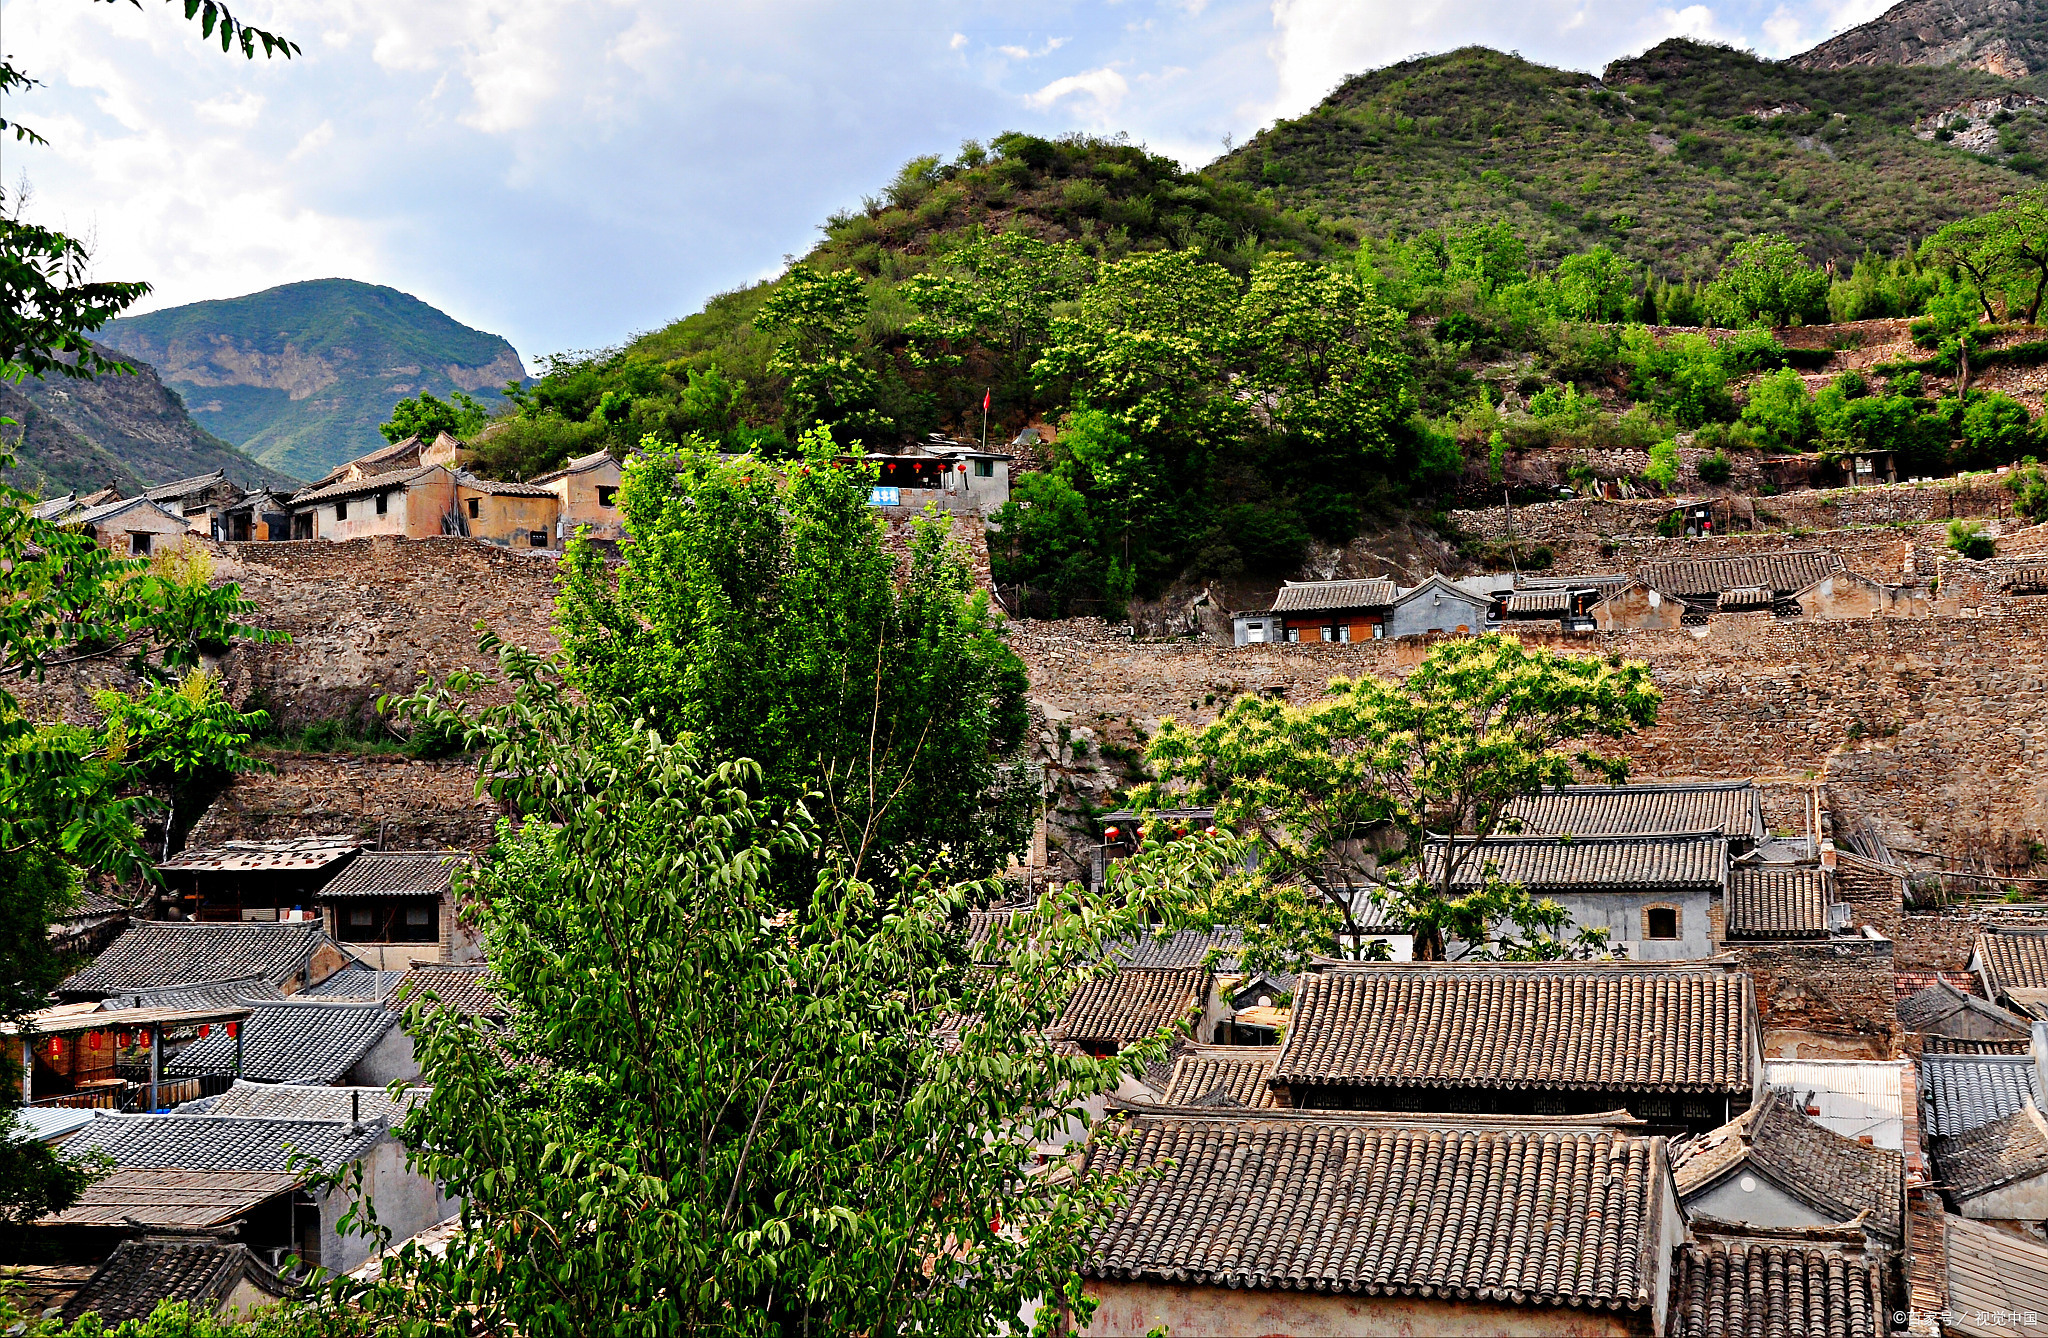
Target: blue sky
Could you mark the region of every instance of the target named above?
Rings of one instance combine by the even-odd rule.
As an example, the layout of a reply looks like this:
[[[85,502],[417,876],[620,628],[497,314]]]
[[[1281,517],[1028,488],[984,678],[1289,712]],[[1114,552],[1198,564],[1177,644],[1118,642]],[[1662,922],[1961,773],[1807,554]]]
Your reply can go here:
[[[1475,42],[1588,71],[1675,33],[1727,41],[1776,57],[1880,13],[1882,0],[1760,0],[1675,6],[1596,0],[1126,0],[1114,3],[956,0],[651,4],[580,0],[242,0],[235,13],[298,40],[301,59],[250,63],[205,46],[172,5],[3,0],[0,21],[9,54],[45,84],[6,108],[53,141],[46,150],[5,142],[0,158],[10,196],[26,179],[31,217],[93,239],[97,277],[153,281],[151,307],[241,294],[288,281],[337,275],[397,286],[515,344],[523,356],[609,344],[695,310],[706,296],[771,274],[810,246],[825,215],[877,190],[905,159],[1004,131],[1122,133],[1195,167],[1279,117],[1305,111],[1347,74]]]

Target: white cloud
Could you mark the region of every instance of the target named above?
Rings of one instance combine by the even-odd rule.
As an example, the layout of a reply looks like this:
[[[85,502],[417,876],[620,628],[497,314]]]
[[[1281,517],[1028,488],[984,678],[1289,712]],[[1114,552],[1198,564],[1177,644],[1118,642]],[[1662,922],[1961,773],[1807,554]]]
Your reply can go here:
[[[1078,96],[1092,99],[1098,111],[1114,111],[1129,92],[1129,86],[1124,77],[1113,68],[1106,66],[1079,74],[1056,79],[1024,98],[1026,105],[1038,108],[1048,108],[1065,99]]]
[[[1003,45],[995,49],[1003,54],[1017,60],[1041,58],[1067,45],[1070,39],[1065,37],[1050,38],[1042,48],[1034,52],[1026,47],[1015,45]]]
[[[201,102],[195,109],[199,117],[214,124],[241,129],[249,128],[255,124],[262,113],[266,101],[259,95],[245,90]]]
[[[970,41],[965,34],[956,32],[951,37],[948,44],[950,50],[957,51],[964,49]]]

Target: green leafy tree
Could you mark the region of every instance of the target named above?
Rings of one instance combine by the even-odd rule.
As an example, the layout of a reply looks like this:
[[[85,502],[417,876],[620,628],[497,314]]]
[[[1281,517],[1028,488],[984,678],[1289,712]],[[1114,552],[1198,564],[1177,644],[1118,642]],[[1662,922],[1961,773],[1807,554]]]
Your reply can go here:
[[[1644,475],[1649,480],[1667,493],[1676,488],[1681,461],[1675,440],[1667,438],[1652,445]]]
[[[1637,269],[1603,245],[1562,259],[1551,276],[1557,313],[1573,321],[1619,322],[1634,314]]]
[[[400,399],[393,407],[391,419],[380,425],[379,430],[386,440],[394,444],[411,437],[430,444],[443,432],[459,440],[471,439],[481,432],[489,416],[486,406],[468,394],[459,390],[454,393],[452,405],[425,391],[416,397]]]
[[[944,256],[935,270],[907,278],[899,292],[917,315],[906,328],[912,364],[927,368],[959,368],[972,356],[1004,397],[1015,397],[1029,408],[1033,388],[1030,372],[1049,336],[1055,308],[1076,298],[1090,275],[1090,260],[1076,243],[1048,243],[1021,232],[995,232],[985,229],[973,231],[963,244]]]
[[[1764,234],[1737,244],[1705,294],[1708,311],[1718,322],[1736,327],[1760,324],[1778,326],[1827,321],[1828,277],[1810,265],[1795,243],[1780,235]]]
[[[2038,318],[2044,295],[2048,293],[2048,187],[2040,187],[2003,199],[1998,208],[1986,214],[1946,225],[1921,246],[1921,263],[1954,272],[1989,321],[2005,317],[2033,324]]]
[[[1055,471],[1040,471],[1019,476],[1013,483],[1010,500],[998,511],[989,530],[991,573],[998,585],[1024,587],[1051,600],[1053,617],[1062,617],[1103,588],[1103,562],[1096,550],[1097,528],[1086,499]]]
[[[2016,516],[2033,521],[2048,520],[2048,474],[2028,456],[2026,467],[2014,471],[2006,477],[2005,486],[2015,494],[2014,507]]]
[[[1796,370],[1786,367],[1763,377],[1752,384],[1740,419],[1765,447],[1788,451],[1804,449],[1814,438],[1816,426],[1813,396],[1804,379]]]
[[[1632,392],[1687,429],[1711,422],[1728,420],[1737,416],[1732,396],[1728,390],[1728,372],[1718,347],[1703,334],[1673,334],[1660,339],[1642,326],[1633,326],[1623,333],[1620,358],[1630,369]]]
[[[1406,322],[1352,274],[1277,254],[1264,257],[1254,269],[1237,311],[1238,346],[1245,370],[1240,385],[1258,404],[1272,431],[1290,446],[1341,467],[1369,464],[1384,472],[1391,470],[1401,427],[1415,410],[1413,382],[1400,342]]]
[[[1617,783],[1626,775],[1627,759],[1600,755],[1590,745],[1599,739],[1619,739],[1654,722],[1660,697],[1645,666],[1556,653],[1495,634],[1440,645],[1405,681],[1334,678],[1325,696],[1303,706],[1254,695],[1237,699],[1214,723],[1196,731],[1166,720],[1148,748],[1147,759],[1162,784],[1136,797],[1157,806],[1170,794],[1216,807],[1218,825],[1255,842],[1260,886],[1301,885],[1341,916],[1347,941],[1356,945],[1371,902],[1390,906],[1417,932],[1419,955],[1441,959],[1448,936],[1498,948],[1503,923],[1519,926],[1509,946],[1534,955],[1565,952],[1555,913],[1490,877],[1476,893],[1455,890],[1478,872],[1468,846],[1431,871],[1421,867],[1428,836],[1504,834],[1514,799],[1591,774]]]
[[[1984,527],[1981,522],[1959,519],[1950,521],[1947,531],[1947,546],[1962,558],[1978,560],[1991,558],[1995,552],[1994,540],[1984,533]]]
[[[558,610],[564,647],[579,687],[607,700],[626,702],[664,734],[760,763],[776,796],[824,795],[822,818],[853,857],[855,873],[940,862],[962,877],[987,875],[1021,845],[1031,798],[1003,759],[1024,738],[1026,670],[1004,642],[964,557],[937,522],[917,524],[902,575],[867,499],[873,470],[838,459],[829,433],[820,429],[804,438],[802,459],[777,468],[755,459],[722,460],[706,451],[650,454],[628,464],[617,501],[633,540],[616,566],[593,547],[577,543],[566,556]]]
[[[1967,399],[1962,418],[1962,442],[1952,460],[1958,468],[1979,469],[2015,462],[2039,446],[2040,434],[2025,405],[2009,396],[1999,393],[1983,394],[1972,392]]]
[[[462,1197],[462,1228],[441,1256],[407,1243],[386,1256],[385,1279],[355,1299],[372,1317],[529,1335],[1065,1332],[1063,1309],[1087,1321],[1077,1270],[1119,1189],[1033,1170],[1033,1153],[1086,1120],[1081,1108],[1163,1053],[1166,1032],[1103,1060],[1055,1046],[1048,1035],[1075,987],[1104,970],[1107,945],[1140,934],[1187,887],[1205,884],[1235,851],[1222,837],[1153,842],[1099,899],[1070,886],[994,929],[966,963],[954,925],[990,890],[910,870],[895,888],[866,883],[851,872],[862,858],[801,807],[763,797],[776,787],[754,763],[711,754],[654,728],[631,703],[573,691],[550,663],[501,647],[509,703],[479,706],[467,695],[486,684],[468,675],[399,708],[415,720],[446,716],[484,758],[480,788],[520,813],[461,896],[476,918],[509,1021],[494,1024],[415,1000],[406,1015],[430,1094],[402,1131],[420,1169]],[[1019,1316],[1042,1301],[1034,1326]]]
[[[868,360],[865,332],[869,300],[859,275],[847,269],[826,274],[800,263],[788,271],[759,310],[754,327],[781,339],[769,364],[769,373],[786,379],[786,416],[795,431],[823,423],[841,429],[854,439],[888,430],[893,424],[875,408],[880,381]]]

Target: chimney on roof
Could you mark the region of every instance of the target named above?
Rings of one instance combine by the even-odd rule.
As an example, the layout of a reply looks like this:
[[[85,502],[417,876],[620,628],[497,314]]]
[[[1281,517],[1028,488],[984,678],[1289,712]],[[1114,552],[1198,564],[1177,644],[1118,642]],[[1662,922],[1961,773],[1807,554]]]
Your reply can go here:
[[[1820,864],[1823,869],[1833,871],[1837,868],[1837,849],[1832,839],[1823,839],[1820,843]]]
[[[350,1092],[351,1102],[351,1124],[358,1127],[361,1123],[360,1114],[360,1093],[358,1089],[352,1088]]]

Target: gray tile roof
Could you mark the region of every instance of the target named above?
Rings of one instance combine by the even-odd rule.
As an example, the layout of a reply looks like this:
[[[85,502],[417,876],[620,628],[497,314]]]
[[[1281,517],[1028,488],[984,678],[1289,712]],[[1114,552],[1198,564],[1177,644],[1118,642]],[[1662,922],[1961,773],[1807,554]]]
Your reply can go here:
[[[279,841],[229,841],[217,846],[189,847],[160,865],[161,869],[175,871],[278,871],[319,870],[355,854],[361,847],[359,842],[348,838],[314,837]]]
[[[1840,556],[1825,550],[1804,550],[1777,553],[1667,560],[1645,563],[1639,574],[1644,583],[1658,591],[1690,600],[1717,599],[1724,590],[1763,588],[1787,596],[1844,567]]]
[[[2012,1182],[2048,1175],[2048,1132],[2037,1109],[2029,1105],[2014,1113],[1958,1134],[1930,1138],[1928,1148],[1939,1182],[1960,1200],[1972,1199]]]
[[[417,852],[395,853],[364,851],[318,893],[320,901],[373,897],[436,897],[448,894],[456,867],[467,864],[470,858],[462,852],[421,853]]]
[[[1570,612],[1571,594],[1570,589],[1561,588],[1519,592],[1509,597],[1505,605],[1506,616],[1513,618],[1536,618],[1561,616]]]
[[[1922,1055],[1918,1065],[1924,1132],[1932,1137],[1957,1135],[2018,1112],[2030,1099],[2038,1105],[2042,1097],[2036,1066],[2031,1056],[1969,1055]]]
[[[436,472],[446,472],[438,465],[407,468],[353,480],[347,480],[306,490],[293,496],[292,505],[297,507],[336,501],[383,492],[398,491]]]
[[[160,1302],[187,1302],[195,1315],[212,1313],[240,1283],[247,1282],[273,1298],[284,1298],[292,1289],[267,1268],[246,1245],[186,1237],[147,1238],[123,1241],[87,1284],[64,1306],[63,1321],[71,1322],[88,1313],[97,1313],[106,1325],[147,1320]]]
[[[247,1171],[133,1167],[115,1171],[89,1186],[72,1208],[39,1219],[41,1225],[126,1227],[133,1220],[153,1229],[204,1229],[224,1225],[278,1195],[292,1191],[305,1182],[303,1175],[280,1171]]]
[[[270,981],[262,977],[243,977],[235,980],[212,982],[107,996],[100,1001],[103,1009],[151,1008],[183,1011],[232,1007],[246,1001],[274,1000],[284,997]]]
[[[62,523],[67,525],[90,526],[109,520],[136,508],[152,509],[169,518],[184,524],[183,517],[156,502],[139,497],[130,499],[119,499],[62,517]]]
[[[1782,1094],[1772,1089],[1749,1111],[1727,1124],[1673,1148],[1674,1172],[1681,1196],[1689,1200],[1741,1168],[1753,1168],[1803,1202],[1839,1223],[1868,1211],[1870,1232],[1898,1244],[1903,1221],[1903,1157],[1899,1151],[1872,1146],[1830,1131],[1800,1111]]]
[[[1660,1141],[1588,1126],[1508,1127],[1482,1121],[1437,1123],[1283,1112],[1236,1112],[1211,1115],[1182,1112],[1137,1116],[1124,1137],[1099,1141],[1088,1151],[1087,1174],[1145,1171],[1095,1239],[1082,1271],[1086,1276],[1166,1283],[1639,1310],[1651,1302],[1657,1269],[1659,1203],[1669,1191]]]
[[[1895,1011],[1900,1024],[1911,1033],[1944,1036],[1961,1041],[2001,1040],[2006,1043],[2026,1043],[2030,1037],[2030,1028],[2026,1021],[1984,1000],[1957,990],[1945,980],[1938,980],[1927,988],[1898,1002]],[[1991,1039],[1981,1035],[1987,1028],[1992,1034]]]
[[[1828,935],[1829,886],[1826,871],[1816,867],[1784,866],[1736,866],[1729,871],[1725,923],[1727,936],[1732,939],[1825,939]]]
[[[1275,1070],[1276,1080],[1294,1087],[1354,1086],[1747,1093],[1753,1088],[1756,1009],[1750,976],[1714,968],[1647,969],[1628,966],[1354,966],[1302,977],[1293,1004],[1292,1023]]]
[[[1235,928],[1223,927],[1211,930],[1182,930],[1163,935],[1149,933],[1114,946],[1110,952],[1119,962],[1133,966],[1157,968],[1180,968],[1204,965],[1212,950],[1217,952],[1215,967],[1219,970],[1235,970],[1234,951],[1242,946],[1242,932]]]
[[[337,1081],[366,1054],[398,1020],[398,1014],[380,1004],[288,1000],[255,1005],[240,1031],[240,1075],[263,1081],[325,1084]],[[220,1027],[181,1051],[165,1068],[171,1075],[235,1072],[238,1039]]]
[[[495,991],[485,966],[436,964],[414,967],[406,972],[386,997],[386,1007],[401,1010],[421,993],[431,993],[446,1006],[470,1017],[502,1018],[510,1011],[506,1003]]]
[[[184,497],[192,493],[206,490],[226,481],[225,469],[178,480],[147,489],[143,495],[150,500],[161,501]]]
[[[1994,927],[1979,934],[1975,948],[1988,976],[1989,991],[1993,998],[2007,988],[2048,988],[2048,929]]]
[[[1759,793],[1753,781],[1633,784],[1621,786],[1579,785],[1548,789],[1513,801],[1508,816],[1521,821],[1523,833],[1594,836],[1717,831],[1734,840],[1756,842],[1765,836]]]
[[[1520,885],[1532,894],[1613,890],[1722,890],[1728,866],[1728,839],[1718,834],[1700,833],[1687,835],[1570,837],[1542,835],[1494,837],[1481,844],[1469,837],[1429,837],[1424,853],[1425,877],[1435,886],[1448,859],[1452,864],[1452,888],[1471,891],[1483,885],[1489,864],[1506,880]]]
[[[332,942],[314,922],[196,922],[136,921],[99,955],[93,964],[60,984],[60,993],[102,995],[140,991],[255,976],[278,982],[300,969],[321,944]]]
[[[2018,1232],[1944,1213],[1936,1219],[1938,1248],[1927,1252],[1945,1264],[1946,1312],[1941,1331],[1957,1338],[2039,1338],[2044,1326],[2038,1320],[2048,1308],[2048,1247]],[[2030,1311],[2036,1322],[2024,1322]]]
[[[1667,1335],[1671,1338],[1736,1338],[1748,1335],[1823,1338],[1883,1338],[1894,1330],[1887,1322],[1884,1257],[1862,1249],[1808,1239],[1822,1233],[1754,1228],[1739,1235],[1714,1235],[1686,1243],[1675,1254]]]
[[[381,1120],[394,1125],[430,1095],[431,1088],[411,1088],[395,1101],[384,1087],[341,1087],[321,1085],[275,1084],[238,1080],[227,1090],[210,1099],[206,1115],[264,1117],[334,1121]]]
[[[1338,611],[1389,607],[1397,597],[1395,582],[1382,579],[1354,580],[1284,584],[1276,595],[1271,611],[1277,613]]]
[[[117,1167],[289,1172],[293,1156],[313,1158],[326,1170],[359,1159],[386,1134],[385,1126],[371,1121],[354,1127],[347,1122],[177,1114],[102,1115],[62,1145],[66,1157],[79,1160],[93,1152],[104,1152]]]
[[[1767,587],[1754,586],[1727,589],[1720,592],[1716,602],[1718,609],[1724,611],[1741,611],[1768,608],[1774,603],[1773,591]]]
[[[1273,1108],[1278,1105],[1268,1084],[1278,1052],[1277,1047],[1215,1046],[1188,1047],[1175,1061],[1163,1095],[1163,1103],[1170,1106],[1190,1106],[1220,1093],[1226,1100],[1212,1104],[1254,1108]]]
[[[535,476],[533,483],[544,483],[596,468],[612,458],[608,451],[600,451],[572,459],[560,468]]]
[[[1059,1038],[1081,1044],[1123,1043],[1140,1040],[1168,1026],[1185,1026],[1199,1013],[1209,987],[1211,973],[1201,968],[1159,969],[1124,967],[1107,976],[1082,981],[1069,1000],[1053,1033]]]
[[[383,1002],[406,973],[398,970],[381,970],[356,962],[339,970],[317,984],[302,991],[295,997],[306,998],[347,999]]]
[[[550,489],[532,484],[485,478],[463,469],[457,471],[455,476],[459,485],[470,490],[492,495],[554,498],[557,494]]]

